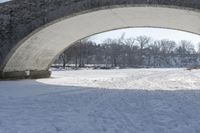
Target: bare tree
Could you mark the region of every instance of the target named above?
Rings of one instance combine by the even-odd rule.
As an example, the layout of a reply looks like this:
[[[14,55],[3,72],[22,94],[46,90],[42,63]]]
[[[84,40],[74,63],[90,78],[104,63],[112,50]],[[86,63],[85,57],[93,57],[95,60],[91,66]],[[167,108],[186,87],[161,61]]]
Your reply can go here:
[[[125,51],[127,52],[127,62],[128,66],[133,66],[134,64],[135,61],[136,63],[136,58],[135,60],[136,56],[137,52],[136,52],[138,48],[138,47],[135,46],[135,42],[136,42],[135,38],[129,38],[125,40],[127,41],[123,42],[125,43],[123,44],[127,46]]]
[[[67,63],[75,64],[76,68],[79,67],[85,67],[85,64],[103,64],[107,66],[120,67],[137,67],[141,65],[151,67],[185,67],[192,64],[200,65],[200,43],[199,46],[199,51],[195,51],[194,45],[189,41],[182,40],[179,44],[179,46],[176,42],[166,39],[153,41],[150,37],[145,36],[141,36],[134,38],[125,38],[125,34],[122,34],[119,39],[109,39],[105,40],[103,44],[97,44],[86,39],[78,42],[74,45],[66,50],[59,58],[63,64],[64,69]]]
[[[147,36],[139,36],[135,38],[137,39],[136,40],[140,47],[140,65],[143,65],[144,61],[143,63],[144,59],[144,49],[147,45],[148,47],[149,42],[150,44],[151,38]]]
[[[195,50],[194,45],[189,41],[183,40],[178,44],[180,44],[179,48],[180,52],[182,55],[187,54],[191,54],[195,52]]]

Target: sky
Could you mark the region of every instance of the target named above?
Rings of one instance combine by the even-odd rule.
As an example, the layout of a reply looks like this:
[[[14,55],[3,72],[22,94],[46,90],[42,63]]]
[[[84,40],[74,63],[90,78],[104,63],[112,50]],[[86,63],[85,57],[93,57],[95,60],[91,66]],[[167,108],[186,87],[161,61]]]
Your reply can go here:
[[[6,2],[7,1],[11,1],[9,0],[0,0],[0,3]]]
[[[185,40],[190,41],[194,44],[196,45],[196,44],[200,43],[200,35],[194,34],[187,32],[180,31],[168,29],[152,28],[128,28],[130,29],[126,29],[116,30],[99,34],[91,37],[91,40],[97,43],[100,43],[104,41],[109,38],[114,39],[121,37],[121,36],[124,32],[125,36],[125,38],[135,37],[139,36],[144,35],[151,37],[154,40],[158,40],[167,39],[172,40],[178,43],[182,40]]]

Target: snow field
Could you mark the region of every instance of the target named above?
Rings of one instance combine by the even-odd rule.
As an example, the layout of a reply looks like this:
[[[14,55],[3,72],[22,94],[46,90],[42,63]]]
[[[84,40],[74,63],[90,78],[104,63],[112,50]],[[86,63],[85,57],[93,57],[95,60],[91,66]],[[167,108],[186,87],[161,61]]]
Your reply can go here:
[[[41,79],[37,81],[39,82],[49,84],[57,85],[72,86],[76,86],[93,87],[97,88],[116,89],[133,89],[156,90],[185,90],[183,89],[189,90],[193,89],[194,90],[199,89],[200,85],[200,70],[194,70],[190,71],[185,69],[117,69],[113,70],[89,70],[67,71],[53,71],[51,79]]]
[[[199,81],[200,71],[196,70],[192,71],[187,71],[183,69],[129,69],[125,70],[87,70],[75,71],[53,72],[53,76],[49,79],[10,81],[0,81],[0,133],[136,133],[200,133],[200,88]]]

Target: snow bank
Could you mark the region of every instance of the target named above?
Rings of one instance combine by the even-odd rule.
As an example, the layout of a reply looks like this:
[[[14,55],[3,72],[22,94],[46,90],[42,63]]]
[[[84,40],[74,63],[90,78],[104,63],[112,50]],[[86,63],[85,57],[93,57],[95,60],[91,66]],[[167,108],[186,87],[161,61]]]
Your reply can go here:
[[[189,71],[185,69],[117,69],[113,70],[89,70],[67,71],[53,71],[52,74],[52,78],[50,79],[41,79],[36,81],[43,83],[56,85],[73,86],[95,87],[99,88],[116,89],[133,89],[156,90],[176,90],[199,89],[200,85],[200,70],[197,70]]]

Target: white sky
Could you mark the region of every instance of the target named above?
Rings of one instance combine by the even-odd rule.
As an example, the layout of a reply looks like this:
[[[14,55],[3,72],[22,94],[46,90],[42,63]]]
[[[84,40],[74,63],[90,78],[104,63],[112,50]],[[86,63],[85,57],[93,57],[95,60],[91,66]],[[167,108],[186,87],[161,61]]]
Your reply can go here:
[[[0,4],[1,3],[8,1],[12,1],[10,0],[0,0]]]
[[[156,40],[167,39],[176,41],[177,43],[181,41],[182,40],[186,40],[190,41],[194,44],[198,44],[200,41],[200,35],[194,34],[187,32],[180,31],[168,29],[152,28],[128,28],[130,29],[126,29],[116,30],[99,34],[91,37],[91,39],[97,43],[101,43],[102,42],[108,38],[113,38],[111,39],[119,38],[124,32],[125,34],[125,38],[141,36],[141,35],[145,35],[153,38],[153,40]]]

